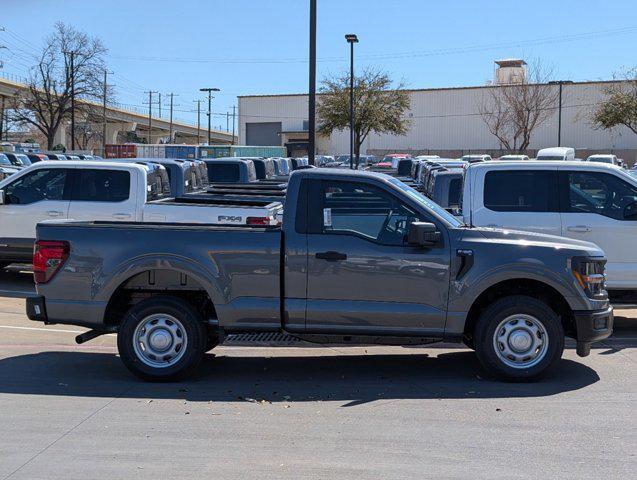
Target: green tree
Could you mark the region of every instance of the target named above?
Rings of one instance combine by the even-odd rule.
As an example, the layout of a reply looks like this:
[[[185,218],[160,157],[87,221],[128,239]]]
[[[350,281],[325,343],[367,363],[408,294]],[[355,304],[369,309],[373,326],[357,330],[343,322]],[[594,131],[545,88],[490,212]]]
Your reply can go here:
[[[372,69],[367,69],[355,77],[354,92],[354,114],[355,118],[354,133],[354,152],[357,166],[359,162],[360,147],[371,132],[398,135],[405,135],[410,121],[403,116],[410,106],[409,96],[402,83],[392,88],[393,83],[388,74]],[[317,108],[318,125],[317,132],[328,137],[335,131],[348,130],[350,125],[350,104],[349,73],[325,78],[321,83]]]
[[[632,73],[628,73],[625,80],[611,84],[604,89],[606,99],[597,106],[593,112],[593,122],[598,128],[607,129],[611,129],[620,126],[624,126],[631,130],[633,133],[637,134],[637,68]]]

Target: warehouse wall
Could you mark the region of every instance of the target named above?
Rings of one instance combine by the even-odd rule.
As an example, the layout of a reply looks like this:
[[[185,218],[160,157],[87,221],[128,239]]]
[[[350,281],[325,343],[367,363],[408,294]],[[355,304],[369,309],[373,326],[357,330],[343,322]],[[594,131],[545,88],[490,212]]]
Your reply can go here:
[[[418,90],[410,90],[411,108],[407,115],[412,122],[406,136],[370,135],[362,150],[379,152],[388,151],[499,151],[500,145],[496,138],[491,135],[478,112],[480,104],[489,99],[489,89],[498,87],[458,88]],[[637,136],[625,127],[619,128],[612,132],[594,129],[590,122],[590,114],[595,105],[603,99],[603,88],[609,82],[584,82],[563,86],[562,145],[570,146],[582,151],[599,151],[622,150],[632,162],[637,151]],[[263,96],[239,97],[240,138],[245,141],[246,123],[281,121],[283,131],[301,130],[307,117],[308,95]],[[557,131],[558,119],[557,107],[550,120],[535,131],[530,146],[531,151],[557,144]],[[317,148],[319,154],[339,154],[349,151],[348,131],[336,132],[329,138],[317,138]]]

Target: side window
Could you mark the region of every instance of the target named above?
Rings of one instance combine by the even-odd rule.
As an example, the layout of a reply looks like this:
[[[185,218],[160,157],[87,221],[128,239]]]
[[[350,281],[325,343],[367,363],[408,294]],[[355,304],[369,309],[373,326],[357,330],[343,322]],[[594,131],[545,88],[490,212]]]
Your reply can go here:
[[[619,220],[637,220],[637,188],[614,175],[600,172],[564,172],[568,179],[567,203],[563,211],[574,213],[593,213]]]
[[[410,223],[418,219],[418,215],[409,207],[401,203],[397,197],[377,187],[360,183],[333,181],[323,181],[321,191],[323,214],[322,233],[327,234],[346,234],[358,236],[368,240],[388,245],[401,245],[405,243]]]
[[[511,212],[556,212],[558,204],[557,185],[557,172],[553,171],[533,170],[520,170],[502,171],[494,170],[487,173],[485,177],[484,190],[484,206],[492,211]]]
[[[74,201],[109,202],[119,202],[127,200],[130,195],[130,174],[128,171],[99,169],[78,169],[76,172],[76,181],[72,199]]]
[[[68,180],[70,179],[69,170],[65,169],[39,169],[30,173],[11,183],[5,187],[5,196],[7,204],[25,205],[47,200],[52,200],[59,201],[68,199]]]

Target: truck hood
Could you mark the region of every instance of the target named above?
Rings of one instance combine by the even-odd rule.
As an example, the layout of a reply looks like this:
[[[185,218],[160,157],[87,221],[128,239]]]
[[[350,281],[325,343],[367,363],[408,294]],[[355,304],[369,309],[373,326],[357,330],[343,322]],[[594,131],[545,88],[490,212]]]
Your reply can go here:
[[[463,238],[466,240],[479,238],[490,243],[517,245],[521,247],[535,247],[552,248],[556,250],[568,250],[574,252],[581,252],[582,255],[591,256],[605,256],[604,252],[596,245],[590,242],[583,241],[559,236],[524,231],[482,227],[473,227],[466,230],[468,234]]]

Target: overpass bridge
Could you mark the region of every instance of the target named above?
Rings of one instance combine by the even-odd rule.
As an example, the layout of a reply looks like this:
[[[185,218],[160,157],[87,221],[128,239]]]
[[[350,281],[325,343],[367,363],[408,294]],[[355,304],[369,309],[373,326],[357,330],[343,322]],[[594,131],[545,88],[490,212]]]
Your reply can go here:
[[[118,134],[128,132],[135,132],[138,137],[147,139],[150,144],[159,143],[160,138],[168,137],[170,130],[170,120],[159,117],[152,117],[150,124],[152,128],[149,132],[149,120],[148,115],[135,109],[112,105],[107,105],[106,112],[106,144],[113,144],[118,143]],[[198,130],[196,125],[172,120],[173,143],[197,144],[202,140],[207,141],[207,129],[203,126]],[[5,109],[11,109],[12,99],[28,91],[28,86],[15,80],[11,80],[0,76],[0,108],[2,108],[2,97],[4,97]],[[88,106],[88,118],[79,118],[79,111],[76,115],[76,121],[95,123],[96,130],[101,131],[103,123],[103,104],[77,99],[76,103]],[[211,130],[211,138],[212,144],[233,144],[232,134],[224,131]],[[70,120],[59,127],[54,143],[67,144],[67,131],[70,127]]]

